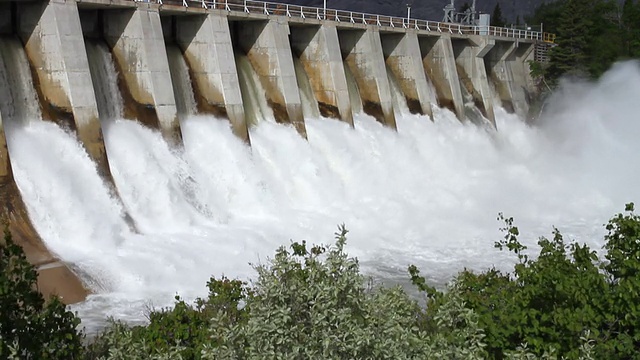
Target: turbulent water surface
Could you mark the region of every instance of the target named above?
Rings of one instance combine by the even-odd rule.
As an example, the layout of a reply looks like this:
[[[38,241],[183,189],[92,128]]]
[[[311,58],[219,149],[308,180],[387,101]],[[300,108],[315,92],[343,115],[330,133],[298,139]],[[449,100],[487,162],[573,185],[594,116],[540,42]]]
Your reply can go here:
[[[493,242],[500,238],[496,216],[499,211],[516,218],[526,243],[534,244],[537,236],[549,234],[554,224],[566,235],[600,248],[604,223],[628,201],[640,201],[640,189],[637,185],[640,121],[636,104],[640,94],[640,71],[637,63],[624,63],[614,68],[595,84],[568,84],[553,100],[536,126],[525,125],[522,120],[497,108],[497,132],[459,122],[450,111],[434,109],[435,121],[412,115],[399,115],[397,133],[362,115],[355,118],[355,130],[340,121],[306,118],[308,141],[303,140],[293,128],[262,120],[251,131],[251,149],[233,136],[227,122],[209,117],[189,117],[182,122],[184,150],[170,149],[159,134],[126,119],[108,122],[104,134],[112,173],[122,201],[117,201],[74,136],[47,122],[33,122],[7,131],[15,176],[35,226],[51,249],[91,279],[96,293],[76,307],[88,328],[100,325],[107,315],[131,321],[144,321],[147,307],[169,305],[176,292],[188,298],[205,295],[205,284],[210,274],[249,278],[254,274],[249,264],[264,261],[280,245],[289,243],[290,239],[330,243],[337,225],[344,222],[349,230],[348,251],[362,260],[364,272],[393,282],[403,278],[407,264],[417,264],[433,281],[444,282],[465,266],[478,270],[493,265],[508,269],[512,258],[493,249]],[[124,210],[132,216],[140,233],[133,233],[122,219]]]

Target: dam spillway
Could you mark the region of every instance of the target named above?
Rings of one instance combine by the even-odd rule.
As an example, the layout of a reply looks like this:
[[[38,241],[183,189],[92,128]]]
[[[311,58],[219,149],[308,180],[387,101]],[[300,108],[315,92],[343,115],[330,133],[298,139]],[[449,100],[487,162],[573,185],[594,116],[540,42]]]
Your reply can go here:
[[[479,216],[482,211],[458,197],[460,193],[482,192],[474,184],[445,180],[462,176],[494,182],[478,165],[496,166],[482,156],[498,158],[512,164],[482,136],[483,128],[470,128],[466,122],[471,106],[505,135],[498,135],[507,145],[501,145],[525,157],[531,155],[502,137],[521,133],[531,134],[504,119],[525,115],[535,91],[526,63],[537,40],[538,33],[500,34],[434,22],[429,29],[402,19],[334,12],[320,16],[317,9],[248,2],[252,8],[245,12],[244,2],[41,1],[0,3],[0,29],[10,46],[3,47],[3,59],[23,58],[21,69],[15,61],[3,61],[9,75],[0,87],[12,92],[10,104],[1,109],[7,131],[5,213],[15,216],[14,224],[23,224],[51,263],[67,264],[95,294],[136,294],[153,298],[158,291],[190,293],[203,286],[209,273],[222,273],[251,257],[247,254],[271,254],[274,240],[306,235],[303,229],[332,234],[333,226],[344,221],[356,233],[355,244],[365,244],[364,235],[391,242],[395,230],[408,240],[432,230],[416,225],[417,213],[434,214],[430,202],[455,217],[454,203]],[[378,232],[364,229],[369,222],[388,223],[390,229]],[[385,256],[380,251],[369,254],[362,245],[357,253],[370,261]],[[309,119],[305,107],[316,109],[326,119]],[[392,244],[375,246],[391,253],[402,252]],[[447,167],[443,162],[458,162],[460,167]],[[162,279],[173,287],[160,290]],[[186,282],[183,274],[198,274]],[[457,148],[476,154],[462,155]]]

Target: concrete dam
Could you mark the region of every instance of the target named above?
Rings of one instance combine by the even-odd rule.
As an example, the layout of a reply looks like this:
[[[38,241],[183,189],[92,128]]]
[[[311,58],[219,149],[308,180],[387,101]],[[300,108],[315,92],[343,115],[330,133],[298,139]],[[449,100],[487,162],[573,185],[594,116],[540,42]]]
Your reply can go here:
[[[23,246],[30,262],[40,268],[39,288],[44,294],[59,293],[68,304],[83,301],[90,292],[108,288],[79,260],[63,256],[64,238],[54,245],[41,233],[57,220],[72,216],[73,211],[60,200],[56,209],[36,215],[37,199],[23,200],[27,185],[16,182],[15,166],[47,167],[46,160],[24,160],[18,153],[36,145],[9,135],[21,128],[39,122],[51,123],[50,135],[60,130],[73,136],[81,148],[78,164],[87,156],[113,205],[127,230],[137,234],[153,227],[136,215],[145,204],[132,205],[123,194],[131,191],[117,179],[134,175],[113,167],[112,156],[117,150],[108,145],[105,134],[120,119],[127,119],[159,133],[167,152],[185,147],[184,122],[191,117],[206,116],[212,127],[224,122],[245,146],[252,146],[252,129],[265,121],[292,126],[302,139],[308,138],[308,118],[330,118],[357,128],[354,118],[363,112],[388,129],[397,130],[397,118],[402,111],[433,120],[435,108],[452,112],[461,121],[495,129],[497,107],[524,118],[537,92],[527,64],[533,58],[536,45],[543,42],[543,34],[537,32],[443,23],[253,1],[222,1],[144,2],[121,0],[0,1],[0,176],[2,187],[2,212],[17,243]],[[84,179],[51,175],[64,186],[40,191],[71,193],[88,184]],[[197,195],[183,189],[180,195],[204,217],[216,211],[196,206]],[[67,148],[52,145],[44,150],[54,158]],[[144,161],[150,154],[127,152],[128,158]],[[84,236],[90,238],[102,228],[94,228]],[[42,176],[42,187],[54,180]],[[93,211],[95,205],[87,205],[84,213]],[[120,140],[128,135],[120,132]]]

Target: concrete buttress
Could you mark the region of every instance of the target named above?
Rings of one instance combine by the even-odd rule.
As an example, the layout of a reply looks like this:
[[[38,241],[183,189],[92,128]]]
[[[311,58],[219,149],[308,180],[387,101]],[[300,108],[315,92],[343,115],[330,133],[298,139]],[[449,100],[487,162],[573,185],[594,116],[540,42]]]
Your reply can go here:
[[[287,22],[280,19],[267,21],[246,21],[238,24],[237,40],[242,50],[246,53],[253,68],[257,74],[266,93],[267,101],[272,109],[276,120],[281,123],[291,123],[302,137],[306,138],[306,131],[301,102],[289,39],[290,28]]]
[[[235,61],[233,48],[227,16],[219,14],[208,14],[210,15],[186,16],[176,17],[176,41],[182,50],[190,70],[198,112],[226,118],[230,121],[234,134],[249,144],[249,137]]]
[[[25,50],[31,64],[35,85],[40,97],[43,118],[53,121],[66,128],[75,130],[79,139],[97,166],[100,173],[105,180],[112,182],[98,112],[77,6],[75,1],[52,0],[48,2],[36,2],[21,5],[18,33],[25,45]]]
[[[335,26],[331,24],[317,26],[295,27],[291,34],[291,43],[292,49],[299,57],[309,78],[313,90],[322,116],[339,119],[348,123],[353,127],[353,120],[349,95],[340,48],[337,30]]]
[[[360,93],[364,112],[393,129],[397,129],[391,94],[390,84],[388,80],[380,36],[378,29],[374,27],[368,27],[367,30],[342,30],[338,32],[342,55],[354,76]]]
[[[461,84],[472,98],[475,105],[490,122],[495,126],[495,115],[493,105],[493,97],[489,83],[484,63],[484,56],[488,54],[495,44],[494,40],[479,36],[472,36],[466,39],[457,39],[452,41],[455,59],[458,73]]]
[[[528,115],[529,108],[535,87],[529,68],[528,61],[533,59],[535,45],[530,43],[518,43],[517,47],[511,57],[507,59],[507,66],[510,72],[513,80],[512,87],[512,94],[515,111],[523,120]]]
[[[409,29],[405,34],[381,34],[382,46],[386,63],[395,75],[406,99],[410,112],[414,114],[419,114],[426,115],[433,119],[428,83],[422,63],[422,58],[416,32]]]
[[[148,126],[160,130],[167,141],[174,145],[181,144],[181,135],[171,78],[159,12],[157,5],[148,3],[139,3],[137,9],[108,10],[104,12],[104,37],[112,52],[120,76],[119,83],[125,106],[125,117],[135,119]]]
[[[485,67],[490,80],[494,86],[497,97],[500,99],[500,105],[508,112],[513,113],[517,111],[514,103],[513,88],[514,90],[513,77],[508,62],[515,52],[517,45],[515,41],[496,41],[494,46],[485,57]]]
[[[432,36],[423,36],[419,37],[419,41],[424,67],[428,77],[434,85],[437,95],[438,102],[441,107],[445,107],[454,112],[461,120],[465,118],[464,105],[455,60],[451,39],[450,35],[441,35],[436,37]]]

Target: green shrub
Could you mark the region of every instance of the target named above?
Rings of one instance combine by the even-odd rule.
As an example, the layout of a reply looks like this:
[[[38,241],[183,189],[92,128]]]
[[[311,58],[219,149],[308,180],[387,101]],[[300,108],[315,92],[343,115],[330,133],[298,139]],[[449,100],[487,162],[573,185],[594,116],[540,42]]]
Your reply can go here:
[[[80,359],[83,350],[82,343],[83,335],[76,329],[81,321],[71,312],[66,310],[66,306],[56,297],[52,297],[47,303],[36,288],[37,278],[37,271],[27,260],[22,248],[14,243],[9,231],[5,229],[4,238],[0,245],[0,359],[8,358],[19,359],[62,359],[66,360]]]
[[[606,228],[608,232],[605,238],[605,260],[600,257],[586,245],[566,242],[558,230],[554,230],[552,239],[540,238],[538,244],[541,249],[534,259],[525,254],[526,247],[518,241],[519,232],[511,218],[498,217],[505,222],[504,239],[496,243],[496,248],[509,250],[517,256],[518,261],[512,273],[505,274],[493,269],[477,274],[465,270],[459,274],[456,281],[466,306],[474,310],[479,317],[479,325],[486,333],[487,350],[490,358],[501,359],[510,354],[513,358],[521,344],[526,344],[526,351],[540,356],[552,358],[553,353],[568,359],[589,358],[591,351],[597,358],[620,359],[639,359],[640,341],[640,309],[638,305],[640,286],[640,218],[633,213],[633,204],[628,204],[625,214],[619,214],[610,220]],[[428,312],[438,311],[442,304],[432,295]]]
[[[131,328],[115,322],[91,347],[90,359],[344,359],[479,359],[484,358],[483,332],[473,311],[465,307],[457,287],[446,293],[437,295],[442,305],[428,321],[424,310],[398,287],[388,288],[374,287],[361,275],[358,262],[344,252],[347,230],[340,227],[335,246],[314,246],[308,249],[305,243],[292,243],[290,250],[282,246],[267,263],[255,267],[258,274],[256,281],[250,286],[237,280],[213,279],[208,283],[209,296],[190,305],[177,298],[175,309],[166,309],[150,314],[150,326]]]

